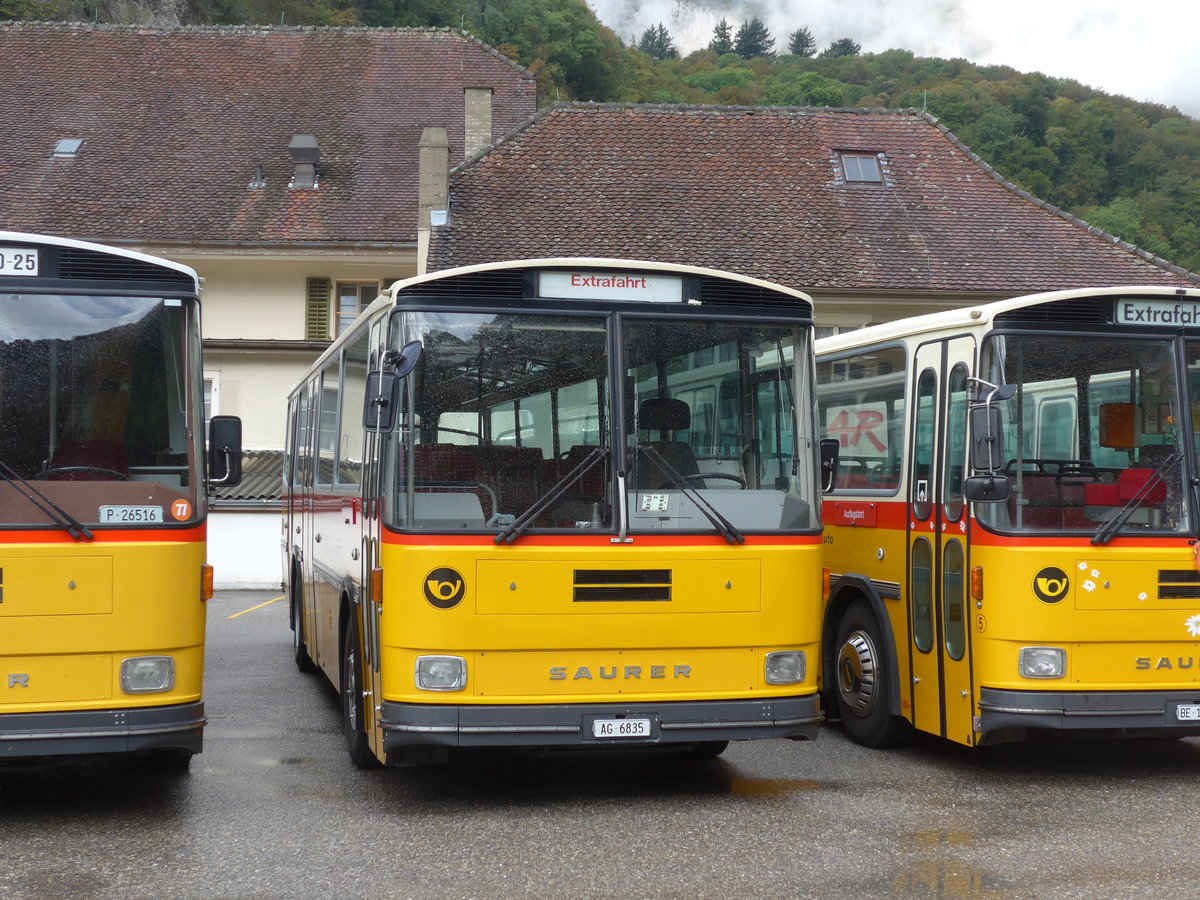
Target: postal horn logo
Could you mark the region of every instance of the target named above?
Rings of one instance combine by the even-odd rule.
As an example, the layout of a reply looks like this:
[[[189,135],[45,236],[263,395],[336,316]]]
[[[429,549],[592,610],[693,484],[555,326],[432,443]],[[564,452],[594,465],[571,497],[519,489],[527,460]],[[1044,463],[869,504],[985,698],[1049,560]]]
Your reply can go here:
[[[450,609],[457,605],[465,595],[465,582],[461,575],[454,569],[443,567],[432,571],[426,576],[423,587],[425,598],[434,606],[441,609]]]
[[[1055,603],[1061,601],[1068,593],[1070,586],[1069,578],[1063,570],[1057,567],[1050,566],[1042,569],[1036,574],[1033,580],[1033,591],[1040,600],[1047,603]]]

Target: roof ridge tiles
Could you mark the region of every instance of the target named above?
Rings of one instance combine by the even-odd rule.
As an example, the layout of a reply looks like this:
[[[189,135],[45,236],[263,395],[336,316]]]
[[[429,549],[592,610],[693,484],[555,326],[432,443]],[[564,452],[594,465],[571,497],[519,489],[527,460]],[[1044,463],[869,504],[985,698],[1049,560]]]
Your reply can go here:
[[[347,34],[454,35],[476,46],[529,77],[535,77],[531,70],[463,28],[448,26],[415,27],[411,26],[340,26],[233,24],[203,25],[153,25],[142,23],[91,23],[85,22],[16,20],[0,22],[0,31],[24,31],[38,29],[60,30],[66,32],[124,32],[141,35],[162,34],[225,34],[243,36],[247,35],[343,33]]]

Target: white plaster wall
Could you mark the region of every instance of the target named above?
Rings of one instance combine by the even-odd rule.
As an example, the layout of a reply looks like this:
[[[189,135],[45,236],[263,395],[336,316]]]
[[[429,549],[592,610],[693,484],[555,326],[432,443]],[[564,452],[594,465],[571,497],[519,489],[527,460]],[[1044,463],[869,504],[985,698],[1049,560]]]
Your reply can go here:
[[[225,512],[210,512],[208,519],[208,561],[214,568],[214,584],[217,589],[249,589],[280,590],[282,577],[281,527],[282,521],[280,510],[276,509],[262,512],[241,510]]]
[[[210,351],[205,354],[205,373],[219,376],[219,401],[217,413],[241,417],[243,446],[247,449],[282,449],[284,440],[287,397],[291,389],[306,371],[318,354],[247,353]]]

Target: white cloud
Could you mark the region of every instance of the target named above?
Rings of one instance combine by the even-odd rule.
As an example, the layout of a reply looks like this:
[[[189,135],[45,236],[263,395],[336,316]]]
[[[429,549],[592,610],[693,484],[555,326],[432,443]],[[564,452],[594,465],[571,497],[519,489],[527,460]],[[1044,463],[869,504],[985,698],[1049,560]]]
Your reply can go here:
[[[663,22],[684,54],[708,44],[714,25],[724,16],[734,27],[755,14],[770,28],[777,51],[785,51],[789,33],[807,26],[820,48],[841,37],[851,37],[868,53],[903,47],[919,56],[960,57],[982,64],[1004,64],[1021,71],[1039,71],[1055,77],[1068,77],[1110,93],[1176,106],[1191,115],[1200,117],[1200,55],[1195,52],[1195,39],[1200,33],[1200,4],[1185,0],[1003,0],[841,0],[836,3],[788,0],[590,0],[599,18],[627,42],[635,41],[647,27]]]

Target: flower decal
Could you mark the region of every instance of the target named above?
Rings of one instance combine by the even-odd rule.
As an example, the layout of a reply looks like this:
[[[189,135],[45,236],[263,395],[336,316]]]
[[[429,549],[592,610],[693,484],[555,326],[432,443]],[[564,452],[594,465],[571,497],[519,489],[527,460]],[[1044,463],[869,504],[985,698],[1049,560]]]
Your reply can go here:
[[[1185,625],[1190,635],[1194,637],[1200,636],[1200,614],[1195,614],[1185,621]]]
[[[1081,584],[1081,588],[1089,593],[1094,591],[1096,588],[1096,583],[1090,580],[1086,580]]]

